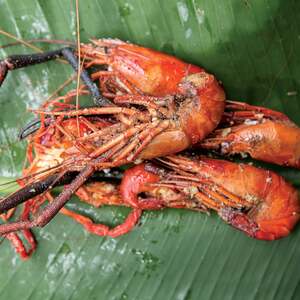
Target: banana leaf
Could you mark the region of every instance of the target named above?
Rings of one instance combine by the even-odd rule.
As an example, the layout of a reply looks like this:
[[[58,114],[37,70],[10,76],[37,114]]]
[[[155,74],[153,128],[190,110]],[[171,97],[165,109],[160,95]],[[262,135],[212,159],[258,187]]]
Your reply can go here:
[[[29,261],[24,262],[13,252],[8,242],[2,238],[0,248],[0,299],[211,299],[300,299],[300,226],[289,237],[271,242],[253,240],[224,223],[215,214],[209,215],[176,209],[159,211],[144,213],[140,224],[131,233],[116,239],[99,237],[88,234],[81,227],[66,217],[59,215],[43,229],[34,230],[39,244],[38,248]],[[300,2],[289,0],[129,0],[86,0],[79,3],[81,42],[87,42],[90,38],[112,37],[133,42],[175,55],[189,62],[203,66],[221,80],[227,93],[227,98],[264,106],[284,112],[300,126]],[[50,62],[45,64],[15,71],[10,74],[0,90],[0,182],[7,182],[20,176],[25,154],[26,143],[18,141],[18,130],[34,117],[27,109],[37,107],[60,85],[73,73],[70,66],[57,62]],[[0,29],[25,40],[40,39],[57,39],[76,41],[76,23],[75,0],[0,0]],[[97,221],[112,225],[120,223],[128,213],[128,209],[107,207],[96,209],[73,199],[68,206],[91,216]],[[0,49],[1,58],[14,54],[31,53],[35,51],[25,46],[17,45]],[[276,167],[276,171],[296,185],[300,184],[300,172],[286,168]],[[0,33],[0,46],[15,43],[12,39]],[[45,50],[59,46],[42,43],[34,44]],[[0,187],[4,193],[17,187],[9,185]]]

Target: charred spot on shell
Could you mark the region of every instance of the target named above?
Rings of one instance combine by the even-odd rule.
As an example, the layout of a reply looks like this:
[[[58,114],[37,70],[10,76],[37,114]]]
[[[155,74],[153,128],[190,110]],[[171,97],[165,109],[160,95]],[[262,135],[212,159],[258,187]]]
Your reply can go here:
[[[191,98],[196,96],[197,94],[197,90],[200,90],[206,87],[209,82],[215,78],[211,75],[204,72],[199,72],[201,73],[196,73],[185,76],[179,84],[178,86],[179,88],[179,92],[181,92],[185,97],[183,98]],[[178,100],[181,98],[177,96]]]
[[[199,72],[201,73],[197,73],[191,74],[187,76],[183,79],[183,81],[193,85],[195,88],[200,89],[201,89],[207,86],[207,85],[214,77],[211,75],[205,72]]]
[[[179,107],[177,108],[177,112],[178,116],[181,116],[185,114],[188,115],[192,113],[195,108],[195,106],[200,105],[197,100],[196,102],[195,99],[196,98],[191,98],[187,97],[183,103],[180,103]]]
[[[250,147],[256,148],[255,147],[258,145],[264,142],[264,136],[260,134],[251,134],[251,135],[244,137],[244,139],[248,144],[249,142]]]

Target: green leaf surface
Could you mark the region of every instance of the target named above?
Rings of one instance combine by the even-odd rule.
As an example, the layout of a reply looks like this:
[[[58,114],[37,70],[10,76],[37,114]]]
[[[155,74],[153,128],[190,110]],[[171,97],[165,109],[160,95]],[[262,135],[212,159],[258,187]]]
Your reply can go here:
[[[140,226],[128,235],[116,239],[96,237],[87,233],[70,219],[59,215],[45,228],[35,231],[39,244],[38,249],[29,261],[24,262],[14,253],[6,240],[2,241],[0,248],[0,299],[187,299],[300,299],[300,230],[299,225],[290,236],[279,241],[269,242],[253,240],[222,222],[218,217],[178,209],[144,213]],[[82,42],[94,37],[116,37],[173,54],[190,62],[203,66],[217,76],[223,83],[229,99],[242,100],[280,110],[300,125],[300,2],[295,0],[110,0],[80,0],[80,31]],[[12,72],[0,90],[0,171],[1,181],[20,176],[26,145],[17,140],[18,130],[33,117],[26,109],[39,106],[72,72],[71,68],[58,62],[53,62]],[[75,0],[0,0],[0,28],[24,39],[46,38],[76,40]],[[68,206],[93,216],[95,220],[112,225],[120,222],[127,215],[128,209],[107,207],[95,209],[73,200]],[[299,171],[281,168],[275,169],[295,184],[300,184]],[[11,54],[33,52],[27,48],[18,46],[0,50],[1,58]],[[0,45],[11,43],[11,39],[0,35]],[[46,45],[41,45],[45,50],[50,48]]]

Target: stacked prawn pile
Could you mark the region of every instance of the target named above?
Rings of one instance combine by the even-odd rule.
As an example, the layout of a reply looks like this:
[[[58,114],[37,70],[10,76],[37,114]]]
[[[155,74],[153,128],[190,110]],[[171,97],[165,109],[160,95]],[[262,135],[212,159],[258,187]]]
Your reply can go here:
[[[283,114],[266,108],[225,100],[225,93],[216,78],[200,67],[186,63],[174,57],[149,49],[116,40],[101,40],[81,45],[80,51],[75,52],[75,57],[81,56],[84,69],[88,70],[93,84],[87,83],[78,90],[56,99],[34,111],[39,117],[39,121],[29,124],[21,135],[29,140],[27,152],[28,165],[19,181],[21,188],[0,202],[0,211],[5,222],[0,227],[0,233],[10,240],[22,258],[28,258],[37,246],[30,228],[44,226],[59,212],[72,217],[90,232],[97,235],[116,237],[132,230],[144,210],[162,209],[167,207],[188,209],[204,212],[215,211],[224,221],[255,239],[272,240],[287,236],[299,220],[300,208],[297,191],[280,176],[273,172],[245,164],[210,158],[181,151],[192,147],[197,154],[211,150],[219,155],[247,154],[256,159],[276,164],[300,168],[300,129]],[[104,204],[127,206],[133,208],[123,224],[110,228],[103,224],[95,224],[91,219],[64,208],[65,204],[75,192],[81,199],[97,207]],[[119,185],[106,182],[90,181],[96,173],[122,165],[129,165]],[[69,103],[75,95],[97,94],[96,88],[101,94],[100,106],[79,108]],[[11,57],[0,63],[0,80],[3,81],[7,71],[25,65]],[[18,222],[9,222],[9,217],[17,205],[23,205],[23,211]],[[63,191],[54,199],[50,191],[57,185],[64,185]],[[28,243],[27,248],[20,237],[21,232]],[[47,199],[47,206],[40,208]]]

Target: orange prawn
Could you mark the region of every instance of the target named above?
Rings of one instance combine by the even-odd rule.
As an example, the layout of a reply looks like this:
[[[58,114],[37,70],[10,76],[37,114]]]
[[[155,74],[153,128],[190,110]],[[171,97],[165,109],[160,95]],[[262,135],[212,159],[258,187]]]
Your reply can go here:
[[[151,203],[156,203],[157,207],[164,206],[179,207],[197,210],[214,210],[225,221],[234,227],[242,231],[251,237],[264,240],[273,240],[287,236],[299,220],[300,216],[300,205],[297,190],[276,173],[245,164],[239,164],[226,161],[201,157],[192,159],[182,156],[172,156],[158,159],[159,165],[143,164],[126,171],[121,186],[122,195],[129,194],[132,205],[139,203],[138,193],[148,193]],[[142,200],[147,203],[147,198]]]
[[[233,101],[227,101],[226,109],[223,115],[222,120],[217,129],[212,132],[204,141],[200,142],[200,147],[219,152],[221,154],[243,154],[249,154],[252,158],[280,165],[300,168],[300,128],[285,115],[279,112],[262,107],[250,105],[245,103]]]
[[[158,132],[149,141],[141,156],[148,158],[174,153],[185,149],[189,146],[198,142],[215,129],[221,119],[225,103],[225,95],[221,86],[214,76],[208,73],[202,68],[185,62],[172,56],[151,49],[112,39],[92,40],[92,44],[81,44],[80,51],[84,67],[81,73],[81,77],[96,103],[106,107],[98,111],[98,114],[118,114],[122,113],[106,97],[112,97],[115,104],[122,105],[134,105],[141,106],[148,110],[147,120],[152,130],[148,127],[149,132]],[[14,55],[0,61],[0,85],[4,80],[8,71],[51,60],[63,56],[77,71],[80,67],[76,64],[78,51],[71,48],[64,48],[40,54],[22,55]],[[91,79],[86,70],[93,66],[106,69],[91,74]],[[93,81],[99,80],[101,93]],[[45,115],[47,112],[39,111]]]
[[[86,67],[98,65],[108,65],[107,70],[96,72],[92,75],[93,79],[99,79],[102,93],[118,103],[126,103],[128,95],[135,95],[130,99],[148,99],[153,101],[150,96],[161,97],[168,95],[179,95],[178,83],[186,75],[201,72],[199,67],[183,64],[180,60],[149,49],[115,40],[101,39],[103,40],[94,40],[88,45],[82,45],[81,54],[86,60]],[[285,165],[300,168],[300,128],[282,113],[266,108],[235,101],[226,101],[225,111],[217,130],[212,131],[207,139],[200,138],[200,143],[203,148],[219,151],[223,154],[247,154],[256,159],[281,165]],[[189,122],[187,126],[194,135],[199,130]],[[200,97],[202,105],[207,105],[206,95],[203,93]],[[200,127],[208,126],[204,119]],[[219,93],[219,89],[213,88],[212,93]],[[199,116],[195,111],[194,118],[199,120]],[[205,78],[206,73],[202,73]]]

